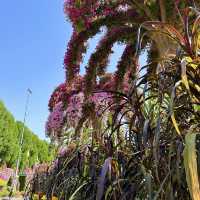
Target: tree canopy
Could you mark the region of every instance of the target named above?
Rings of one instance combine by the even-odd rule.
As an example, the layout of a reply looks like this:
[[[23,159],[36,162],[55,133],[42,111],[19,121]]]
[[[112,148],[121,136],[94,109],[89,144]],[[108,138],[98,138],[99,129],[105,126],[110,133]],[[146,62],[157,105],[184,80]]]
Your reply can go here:
[[[13,116],[7,109],[4,105],[2,101],[0,101],[0,165],[7,165],[7,167],[16,167],[16,163],[19,153],[19,140],[24,124],[21,122],[15,120]],[[48,162],[52,160],[53,156],[53,148],[51,151],[49,143],[38,138],[38,136],[33,133],[29,128],[25,126],[24,134],[24,138],[22,146],[22,157],[20,165],[20,169],[22,169],[33,166],[34,164],[44,162]]]
[[[18,130],[17,125],[14,118],[10,112],[6,109],[3,103],[3,102],[0,101],[0,160],[1,163],[5,163],[9,166],[13,166],[15,164],[17,157],[17,152],[19,151],[18,138]]]

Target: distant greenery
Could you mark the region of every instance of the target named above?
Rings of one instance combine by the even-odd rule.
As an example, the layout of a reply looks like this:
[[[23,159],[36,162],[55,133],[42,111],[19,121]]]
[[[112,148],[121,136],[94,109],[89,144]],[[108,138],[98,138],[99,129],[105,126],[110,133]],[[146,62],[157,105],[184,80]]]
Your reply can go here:
[[[47,141],[41,140],[27,127],[21,122],[15,120],[13,116],[6,108],[2,101],[0,101],[0,166],[5,165],[6,163],[7,167],[10,167],[15,168],[17,158],[19,154],[19,139],[24,126],[24,138],[22,146],[22,157],[20,165],[20,169],[24,169],[24,168],[33,166],[34,164],[44,162],[48,162],[52,160],[54,156],[54,148],[49,145]]]

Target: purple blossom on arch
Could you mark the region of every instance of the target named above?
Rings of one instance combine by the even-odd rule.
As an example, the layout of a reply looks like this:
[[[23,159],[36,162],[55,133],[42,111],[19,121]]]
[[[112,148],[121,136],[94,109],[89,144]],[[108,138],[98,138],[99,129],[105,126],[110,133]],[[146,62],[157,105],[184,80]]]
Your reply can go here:
[[[76,127],[76,126],[82,115],[82,108],[84,100],[84,96],[83,92],[79,92],[78,94],[75,94],[70,97],[69,100],[66,110],[66,121],[68,122],[66,122],[68,127]]]
[[[64,103],[61,102],[57,103],[53,109],[53,110],[50,114],[46,123],[46,134],[49,136],[54,137],[61,136],[63,126],[64,118],[63,104]]]

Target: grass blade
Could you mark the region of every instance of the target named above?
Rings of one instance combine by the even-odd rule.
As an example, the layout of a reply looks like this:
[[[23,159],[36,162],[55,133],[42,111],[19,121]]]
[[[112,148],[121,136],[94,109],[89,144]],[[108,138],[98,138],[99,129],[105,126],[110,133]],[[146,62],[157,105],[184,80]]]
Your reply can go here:
[[[188,133],[185,138],[185,142],[184,157],[184,165],[186,174],[186,178],[190,194],[193,200],[200,200],[200,189],[198,176],[197,165],[196,145],[196,133]]]

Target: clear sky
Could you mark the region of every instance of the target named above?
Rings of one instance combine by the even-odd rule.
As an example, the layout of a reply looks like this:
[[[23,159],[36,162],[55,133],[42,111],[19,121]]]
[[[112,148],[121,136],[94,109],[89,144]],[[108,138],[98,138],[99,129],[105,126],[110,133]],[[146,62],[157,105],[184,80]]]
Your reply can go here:
[[[66,47],[71,35],[72,31],[71,25],[67,22],[63,13],[63,0],[33,0],[29,1],[25,0],[10,1],[6,0],[2,0],[0,8],[0,78],[0,99],[3,100],[10,112],[14,115],[17,120],[23,120],[24,111],[26,96],[26,91],[29,87],[33,92],[30,100],[29,109],[29,114],[27,120],[28,127],[41,138],[45,138],[44,128],[45,126],[45,122],[48,116],[48,100],[54,88],[64,81],[63,59]],[[113,67],[117,62],[122,52],[124,47],[114,46],[115,52],[111,57],[111,63],[109,67],[109,71],[113,71]],[[88,58],[102,35],[102,33],[90,41],[89,50],[85,58],[82,66],[86,65]],[[83,66],[81,70],[82,74],[84,71]]]
[[[33,0],[29,1],[25,0],[10,1],[6,0],[2,0],[0,8],[0,99],[2,99],[7,107],[18,120],[23,120],[26,90],[29,86],[33,92],[30,102],[29,111],[29,115],[27,119],[27,125],[37,134],[42,138],[45,138],[44,130],[44,126],[48,113],[47,105],[50,94],[55,87],[64,80],[63,64],[63,58],[67,42],[69,40],[72,30],[70,24],[66,22],[63,12],[63,0]]]

